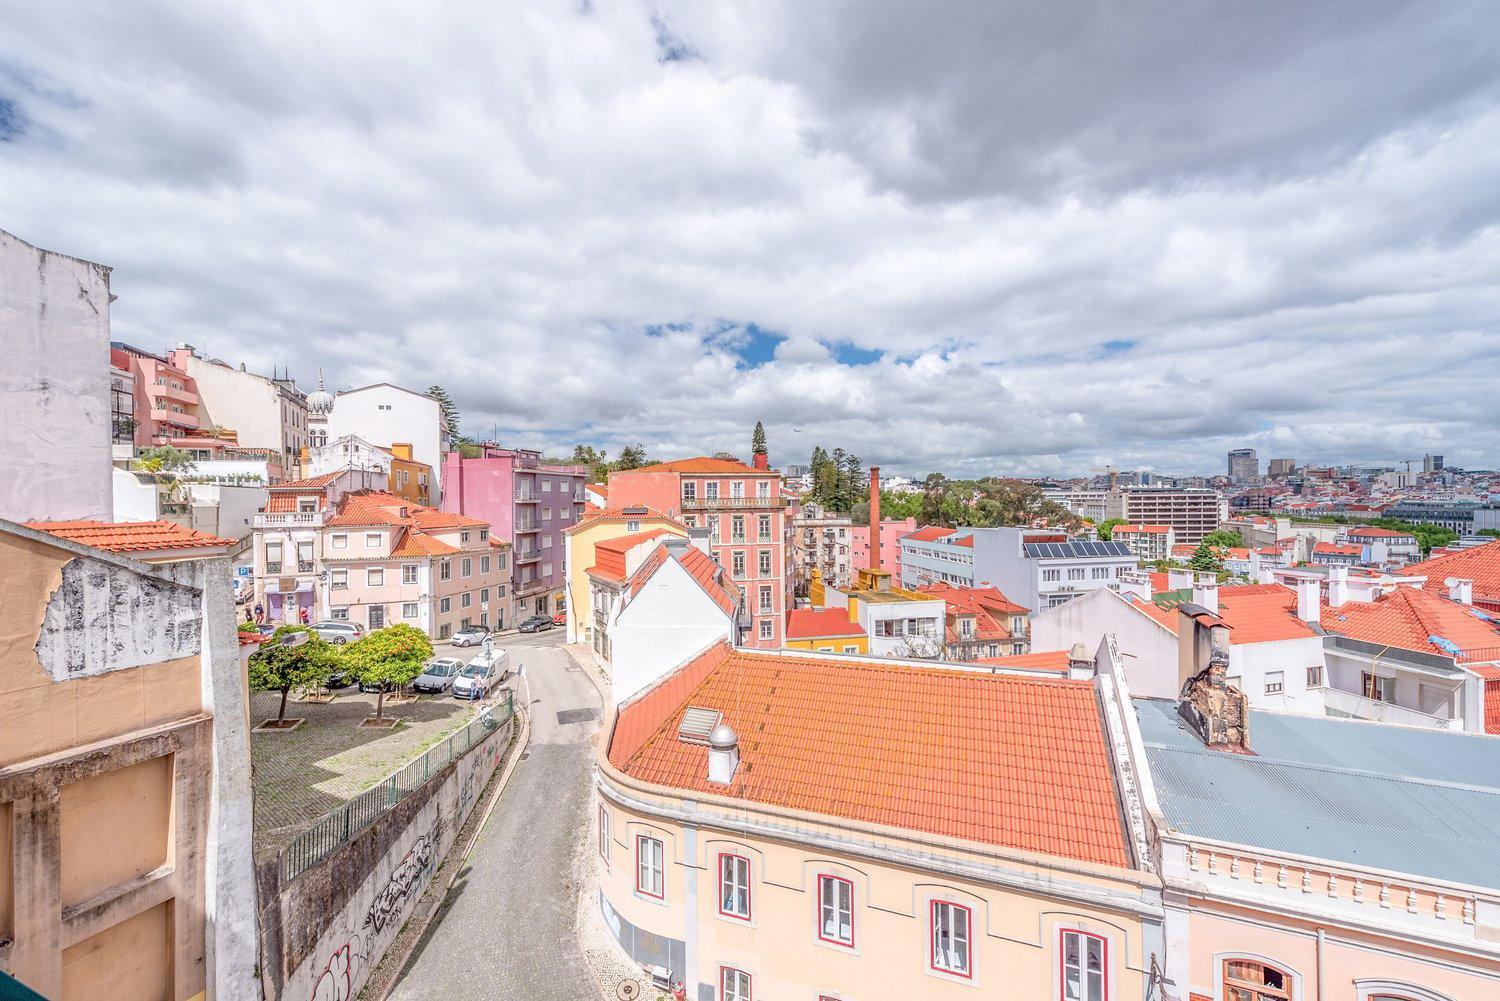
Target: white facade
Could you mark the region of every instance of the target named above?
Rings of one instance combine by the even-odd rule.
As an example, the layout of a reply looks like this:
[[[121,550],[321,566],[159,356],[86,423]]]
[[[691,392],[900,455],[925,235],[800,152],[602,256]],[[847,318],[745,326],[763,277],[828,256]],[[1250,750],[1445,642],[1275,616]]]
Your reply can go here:
[[[108,520],[112,510],[112,417],[110,349],[110,268],[41,249],[0,230],[0,396],[0,454],[6,458],[6,475],[0,479],[0,517],[13,521],[94,519]]]
[[[389,476],[393,457],[390,452],[357,435],[346,435],[337,439],[330,439],[326,445],[318,445],[310,447],[307,467],[304,475],[309,478],[352,466],[357,469],[381,470]]]
[[[135,522],[166,520],[221,537],[238,540],[251,534],[255,515],[265,507],[269,493],[266,482],[268,464],[262,460],[206,460],[195,463],[189,474],[196,480],[211,477],[215,482],[179,482],[170,485],[158,482],[148,474],[117,468],[112,471],[113,494],[112,521]],[[235,478],[259,477],[257,482],[237,482]]]
[[[872,655],[907,658],[938,658],[941,654],[944,639],[946,604],[943,600],[886,602],[866,600],[856,594],[859,624],[869,638],[869,651]]]
[[[732,643],[738,638],[734,616],[724,611],[675,559],[668,558],[633,598],[625,591],[610,612],[609,634],[611,653],[610,669],[613,704],[620,705],[650,685],[663,674],[663,665],[674,667],[715,642],[726,640]]]
[[[327,419],[327,435],[330,443],[347,435],[357,436],[375,445],[386,447],[395,442],[411,442],[414,461],[431,466],[435,478],[440,480],[443,455],[448,445],[438,402],[424,394],[385,383],[381,383],[338,393]],[[432,484],[431,503],[435,508],[441,501],[441,482]]]
[[[235,431],[239,447],[270,449],[282,455],[282,466],[290,474],[307,439],[307,409],[305,396],[267,377],[232,367],[220,361],[201,358],[191,347],[185,346],[170,352],[170,360],[195,380],[200,398],[200,414],[206,423]]]

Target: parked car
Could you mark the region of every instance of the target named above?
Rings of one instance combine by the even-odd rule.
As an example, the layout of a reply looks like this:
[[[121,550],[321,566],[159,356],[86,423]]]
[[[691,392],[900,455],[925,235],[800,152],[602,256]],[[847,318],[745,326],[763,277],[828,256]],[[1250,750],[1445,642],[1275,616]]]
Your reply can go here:
[[[340,645],[360,639],[364,634],[364,629],[355,623],[345,621],[325,620],[310,624],[309,628],[331,644]]]
[[[503,650],[496,650],[487,655],[479,654],[459,671],[452,684],[452,695],[457,698],[478,700],[485,697],[504,680],[508,663],[507,653]]]
[[[565,610],[554,613],[552,617],[552,624],[558,626],[565,626],[567,621],[567,614]]]
[[[490,633],[489,627],[482,625],[470,625],[462,628],[451,636],[450,642],[453,647],[466,647],[480,645]]]
[[[363,693],[371,693],[382,692],[389,694],[395,691],[396,687],[394,684],[388,681],[382,681],[377,684],[360,681],[358,685],[358,690]]]
[[[553,619],[548,615],[534,615],[521,622],[518,627],[520,633],[533,633],[553,628]]]
[[[418,692],[441,693],[451,688],[456,677],[464,666],[460,659],[449,657],[431,659],[425,666],[423,673],[412,682],[413,689]]]

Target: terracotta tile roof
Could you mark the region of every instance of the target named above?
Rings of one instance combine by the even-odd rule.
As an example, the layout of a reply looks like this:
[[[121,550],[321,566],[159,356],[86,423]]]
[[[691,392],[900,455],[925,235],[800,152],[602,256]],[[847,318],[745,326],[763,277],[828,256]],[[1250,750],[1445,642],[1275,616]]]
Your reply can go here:
[[[1069,663],[1069,651],[1059,650],[1057,651],[1044,651],[990,658],[976,659],[973,663],[992,665],[1031,670],[1048,670],[1066,673]]]
[[[490,523],[480,519],[452,512],[446,512],[425,506],[416,506],[411,509],[413,518],[418,528],[425,530],[438,530],[456,528],[490,528]]]
[[[822,638],[864,636],[864,632],[859,624],[850,620],[847,609],[833,607],[816,609],[808,608],[791,609],[787,614],[786,635],[787,640],[806,640]]]
[[[726,460],[707,457],[694,457],[685,459],[662,462],[625,472],[666,472],[696,474],[710,474],[717,473],[755,475],[779,475],[778,471],[767,469],[759,469],[735,460]]]
[[[1448,577],[1472,581],[1475,600],[1491,605],[1500,605],[1500,540],[1465,550],[1436,557],[1408,566],[1402,570],[1403,575],[1426,575],[1428,587],[1441,588]]]
[[[168,521],[133,522],[115,523],[87,520],[54,522],[28,522],[26,527],[85,545],[116,553],[202,549],[234,546],[235,540],[217,537]]]
[[[674,558],[723,612],[732,617],[740,601],[737,587],[731,584],[719,564],[710,556],[695,547],[689,547],[675,555],[664,542],[659,543],[631,578],[628,587],[631,597],[637,596],[658,570],[669,560]],[[633,536],[638,541],[642,536]]]
[[[563,530],[565,534],[572,534],[603,520],[616,521],[663,521],[686,530],[686,524],[678,519],[661,511],[641,505],[628,505],[602,508],[587,505],[584,516],[568,528]]]
[[[1229,636],[1231,646],[1316,637],[1317,633],[1296,615],[1296,592],[1279,584],[1252,584],[1218,587],[1219,616],[1231,629]],[[1180,599],[1164,598],[1161,604],[1139,602],[1126,595],[1121,595],[1136,609],[1176,633],[1181,616],[1177,610]]]
[[[392,549],[392,557],[453,555],[464,551],[417,530],[407,530]]]
[[[937,541],[955,533],[953,529],[936,526],[924,526],[902,537],[903,541],[908,540],[924,542]]]
[[[1029,610],[1009,600],[996,588],[962,588],[940,582],[918,587],[919,592],[944,599],[947,624],[947,639],[950,644],[970,639],[982,641],[1012,639],[1012,634],[1007,622],[1009,616],[1026,614]],[[961,637],[957,623],[960,617],[973,617],[976,631],[972,637]]]
[[[1358,526],[1347,530],[1346,535],[1350,537],[1371,538],[1411,538],[1410,533],[1376,527],[1364,526]]]
[[[626,553],[635,546],[670,533],[664,527],[646,531],[631,533],[617,537],[600,541],[595,544],[594,565],[586,569],[587,573],[622,584],[627,576]]]
[[[1313,554],[1352,556],[1358,557],[1363,555],[1363,547],[1356,545],[1352,545],[1318,542],[1313,547]]]
[[[1150,573],[1151,589],[1153,594],[1164,592],[1169,590],[1169,574],[1165,572],[1155,571]]]
[[[287,481],[268,487],[269,491],[302,491],[319,490],[338,478],[345,470],[341,469],[314,477],[299,480]]]
[[[1129,865],[1106,742],[1093,687],[1088,682],[936,668],[734,651],[721,643],[685,664],[639,700],[623,706],[608,752],[613,765],[637,779],[694,793],[707,793],[1118,867]],[[676,728],[689,705],[721,710],[739,735],[740,764],[732,785],[707,783],[707,748],[679,741]]]
[[[467,527],[488,528],[487,522],[418,505],[405,498],[383,491],[361,491],[344,495],[340,500],[337,513],[326,522],[329,527],[389,526],[400,530],[400,534],[393,542],[391,557],[426,557],[458,554],[464,550],[427,534],[430,530],[442,530]]]
[[[1323,607],[1320,613],[1320,623],[1325,630],[1368,642],[1450,657],[1456,650],[1466,652],[1460,660],[1500,661],[1500,625],[1470,607],[1457,603],[1438,593],[1407,586],[1399,586],[1371,602],[1350,601],[1337,608]],[[1434,637],[1445,641],[1452,647],[1433,641]]]

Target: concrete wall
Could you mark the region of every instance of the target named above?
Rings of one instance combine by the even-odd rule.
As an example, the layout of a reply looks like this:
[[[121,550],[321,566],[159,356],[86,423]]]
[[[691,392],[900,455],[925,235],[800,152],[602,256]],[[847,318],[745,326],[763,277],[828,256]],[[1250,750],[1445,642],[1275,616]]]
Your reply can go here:
[[[272,449],[278,453],[284,452],[279,389],[269,378],[245,372],[177,350],[172,352],[172,360],[196,382],[200,400],[200,414],[206,422],[236,431],[239,444],[243,447]]]
[[[406,442],[412,445],[414,459],[432,467],[435,472],[442,468],[443,442],[440,409],[436,401],[424,395],[385,384],[380,384],[337,394],[333,409],[328,416],[327,427],[330,442],[345,435],[357,435],[378,446],[387,447],[395,442]],[[431,496],[435,504],[441,503],[441,489],[434,483]]]
[[[44,250],[0,230],[0,396],[0,455],[6,458],[6,475],[0,479],[0,517],[14,521],[88,519],[110,520],[111,512],[111,401],[109,348],[110,268]]]
[[[1074,644],[1082,642],[1090,650],[1095,650],[1107,635],[1115,635],[1132,693],[1137,696],[1155,698],[1177,698],[1178,640],[1174,633],[1129,605],[1115,592],[1100,588],[1065,603],[1037,613],[1031,620],[1031,650],[1036,651],[1070,650]]]
[[[460,759],[444,768],[344,846],[288,884],[283,881],[280,856],[257,862],[261,902],[262,974],[266,998],[293,1001],[352,1001],[400,930],[453,844],[456,834],[479,799],[510,739],[511,726],[502,726]]]

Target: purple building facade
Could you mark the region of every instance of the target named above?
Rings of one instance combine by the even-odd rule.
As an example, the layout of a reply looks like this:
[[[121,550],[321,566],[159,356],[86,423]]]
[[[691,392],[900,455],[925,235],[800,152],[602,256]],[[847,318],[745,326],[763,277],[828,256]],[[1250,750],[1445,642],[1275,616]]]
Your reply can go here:
[[[518,623],[532,615],[554,613],[565,600],[564,532],[582,517],[587,470],[585,466],[552,464],[542,461],[541,452],[483,443],[479,457],[464,458],[456,451],[445,453],[442,470],[442,510],[481,519],[490,523],[492,535],[512,543],[512,576],[508,623]]]

